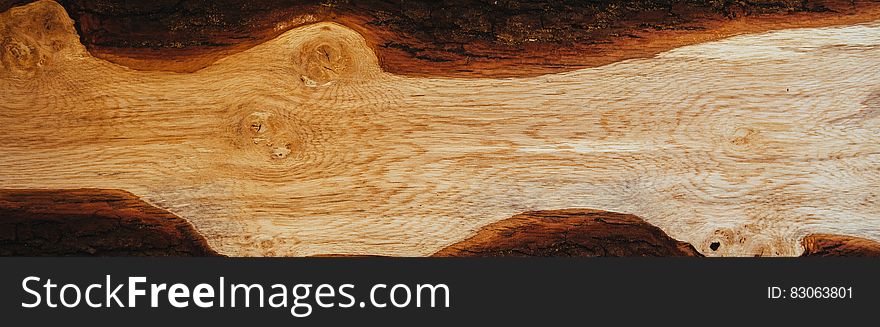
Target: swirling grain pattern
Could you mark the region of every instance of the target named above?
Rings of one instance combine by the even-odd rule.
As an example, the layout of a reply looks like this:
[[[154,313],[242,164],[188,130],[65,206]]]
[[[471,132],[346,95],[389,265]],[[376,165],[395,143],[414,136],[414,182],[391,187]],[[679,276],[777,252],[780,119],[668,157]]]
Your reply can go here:
[[[529,78],[489,79],[402,78],[382,71],[373,52],[358,33],[335,23],[320,23],[294,29],[266,43],[227,57],[196,73],[138,72],[90,56],[81,44],[64,9],[52,1],[41,1],[0,13],[0,188],[121,188],[190,221],[218,252],[230,255],[313,255],[321,253],[424,256],[471,236],[481,227],[521,212],[565,208],[591,208],[637,215],[707,255],[799,255],[801,237],[813,233],[836,233],[880,240],[880,114],[880,22],[853,26],[788,30],[744,36],[679,48],[648,59],[630,60],[595,68]]]

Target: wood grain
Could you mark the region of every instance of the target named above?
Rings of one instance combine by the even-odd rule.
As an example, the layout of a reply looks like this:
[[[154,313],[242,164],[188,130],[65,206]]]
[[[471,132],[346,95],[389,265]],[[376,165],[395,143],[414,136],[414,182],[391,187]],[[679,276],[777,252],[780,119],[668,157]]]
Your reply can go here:
[[[139,72],[92,57],[79,42],[71,20],[55,2],[41,1],[0,13],[0,50],[0,188],[121,188],[190,221],[219,253],[233,255],[280,255],[351,254],[424,256],[471,236],[481,227],[521,212],[563,208],[592,208],[638,215],[676,239],[689,242],[705,255],[800,255],[800,239],[810,233],[835,233],[880,240],[880,208],[877,203],[880,180],[880,24],[790,30],[742,36],[676,49],[651,58],[625,61],[595,68],[529,78],[491,79],[412,78],[384,73],[361,35],[338,24],[320,23],[291,30],[270,41],[222,59],[195,73]]]

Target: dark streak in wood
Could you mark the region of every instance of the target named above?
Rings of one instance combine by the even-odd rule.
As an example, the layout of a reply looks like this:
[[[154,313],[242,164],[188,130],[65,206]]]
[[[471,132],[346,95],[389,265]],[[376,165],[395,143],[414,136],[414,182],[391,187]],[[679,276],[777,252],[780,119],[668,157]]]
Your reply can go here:
[[[526,212],[484,227],[473,237],[440,250],[433,256],[446,257],[459,256],[478,257],[521,256],[536,257],[584,257],[671,256],[702,256],[694,247],[687,243],[673,239],[658,228],[633,215],[586,209],[557,210]]]
[[[0,190],[0,255],[7,256],[214,256],[218,254],[210,248],[206,240],[185,220],[169,212],[146,203],[131,193],[119,190],[87,189],[69,190]]]
[[[269,40],[292,28],[321,21],[337,22],[356,30],[366,37],[387,72],[412,76],[493,77],[533,76],[598,66],[626,59],[647,57],[677,47],[743,33],[751,33],[783,28],[845,24],[877,19],[878,2],[870,0],[765,0],[747,1],[683,0],[608,0],[575,2],[552,0],[483,1],[475,0],[415,1],[383,0],[362,1],[282,0],[246,1],[235,0],[195,1],[158,0],[139,1],[86,0],[59,0],[75,21],[83,43],[94,56],[136,69],[190,72],[203,68],[219,59]],[[0,0],[0,11],[30,0]]]
[[[802,241],[804,248],[804,252],[802,256],[807,257],[811,256],[832,257],[880,257],[880,242],[858,237],[830,234],[812,234],[805,237]]]

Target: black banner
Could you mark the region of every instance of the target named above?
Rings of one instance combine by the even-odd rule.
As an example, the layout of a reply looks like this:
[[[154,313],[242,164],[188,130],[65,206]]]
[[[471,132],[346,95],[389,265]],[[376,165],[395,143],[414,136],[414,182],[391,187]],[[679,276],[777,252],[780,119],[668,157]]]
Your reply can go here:
[[[851,258],[648,259],[634,258],[557,259],[351,258],[0,258],[2,283],[2,318],[7,326],[31,325],[146,326],[190,324],[234,326],[266,324],[332,326],[351,324],[371,326],[449,326],[455,324],[498,326],[530,326],[652,323],[662,325],[685,323],[689,325],[793,323],[836,324],[873,318],[880,302],[880,260]],[[142,291],[129,303],[131,280],[135,291]]]

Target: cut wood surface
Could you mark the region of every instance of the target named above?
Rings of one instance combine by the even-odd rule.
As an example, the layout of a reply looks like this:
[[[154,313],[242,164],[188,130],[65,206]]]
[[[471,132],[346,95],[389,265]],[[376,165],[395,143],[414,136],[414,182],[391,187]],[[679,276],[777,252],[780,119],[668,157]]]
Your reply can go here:
[[[675,49],[647,59],[630,60],[594,68],[528,78],[490,79],[414,78],[384,73],[363,37],[349,28],[328,22],[300,27],[192,73],[136,71],[92,57],[80,43],[72,22],[59,4],[41,1],[0,13],[0,188],[120,188],[190,221],[219,253],[231,255],[427,255],[472,236],[481,227],[521,212],[567,208],[591,208],[637,215],[706,255],[799,255],[801,238],[811,233],[833,233],[880,240],[880,22],[848,26],[787,30],[742,36]]]

